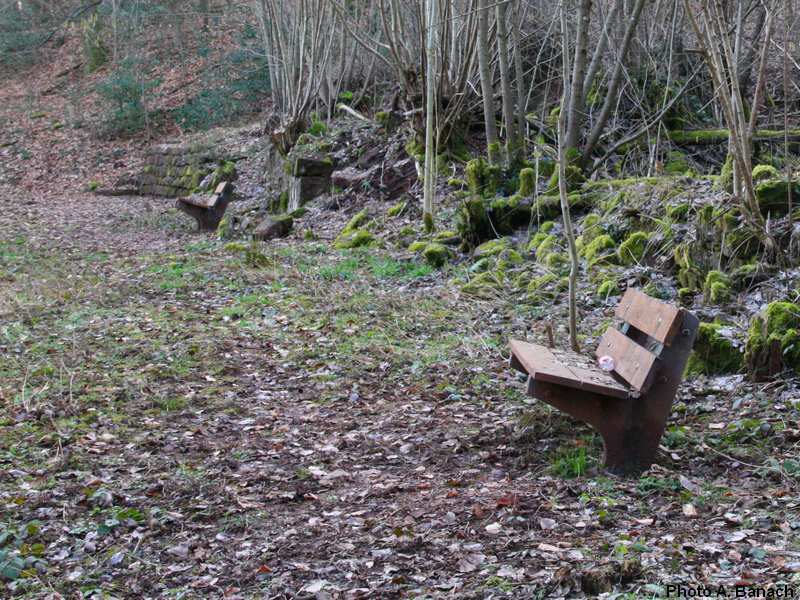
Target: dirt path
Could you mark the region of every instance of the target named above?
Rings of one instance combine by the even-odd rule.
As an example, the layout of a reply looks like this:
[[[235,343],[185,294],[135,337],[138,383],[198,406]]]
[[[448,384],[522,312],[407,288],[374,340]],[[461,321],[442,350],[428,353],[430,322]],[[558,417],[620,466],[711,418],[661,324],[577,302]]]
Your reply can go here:
[[[100,593],[126,598],[377,597],[574,597],[615,591],[639,598],[659,595],[670,582],[775,585],[798,580],[800,568],[798,480],[783,461],[798,445],[796,389],[785,386],[765,390],[722,379],[684,387],[658,465],[638,481],[608,478],[598,470],[599,442],[590,430],[540,405],[523,403],[523,387],[502,362],[508,336],[525,334],[527,315],[520,306],[466,301],[448,285],[448,275],[394,257],[387,251],[337,253],[325,243],[294,240],[236,253],[194,231],[165,201],[83,198],[58,201],[16,199],[0,218],[0,379],[0,580],[7,596],[91,597]]]

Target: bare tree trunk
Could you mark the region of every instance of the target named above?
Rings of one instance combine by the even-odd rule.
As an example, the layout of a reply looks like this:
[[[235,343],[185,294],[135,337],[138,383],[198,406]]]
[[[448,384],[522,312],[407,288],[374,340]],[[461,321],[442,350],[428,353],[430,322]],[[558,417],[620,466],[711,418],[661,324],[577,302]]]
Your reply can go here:
[[[487,151],[489,162],[494,165],[498,162],[499,141],[495,119],[494,92],[492,82],[490,58],[488,46],[489,13],[487,6],[487,0],[478,0],[479,19],[478,30],[478,54],[481,89],[483,100],[483,109],[487,142]]]
[[[789,229],[791,235],[794,229],[793,220],[793,181],[791,163],[789,159],[789,104],[790,92],[789,61],[790,29],[792,21],[793,13],[791,9],[791,0],[784,0],[784,12],[783,59],[783,84],[784,106],[783,116],[784,134],[784,162],[787,184],[787,198]]]
[[[506,3],[496,3],[496,23],[498,46],[498,58],[501,80],[502,105],[506,132],[506,160],[508,165],[517,164],[521,158],[519,154],[519,144],[517,138],[517,129],[514,110],[514,97],[512,92],[508,45],[508,32],[506,24]]]
[[[615,1],[605,20],[598,44],[595,49],[584,81],[581,103],[584,104],[589,93],[591,87],[601,64],[603,55],[607,47],[609,38],[612,35],[610,30],[623,3],[623,0],[615,0]]]
[[[567,149],[576,148],[579,142],[581,129],[584,119],[584,107],[581,101],[587,63],[587,53],[590,21],[592,6],[592,0],[580,0],[577,25],[575,55],[573,64],[570,89],[567,95],[568,101],[567,106],[565,142]],[[564,72],[564,77],[568,77],[569,69],[568,63]],[[566,18],[562,7],[562,18]]]
[[[771,5],[767,5],[767,19],[759,70],[759,82],[756,89],[750,121],[747,122],[736,70],[736,55],[730,44],[727,23],[718,6],[713,0],[706,0],[700,4],[699,14],[695,15],[688,0],[684,0],[685,9],[709,69],[719,103],[730,131],[730,150],[735,167],[735,179],[742,183],[739,207],[755,234],[764,245],[768,253],[773,257],[776,249],[775,241],[769,232],[755,195],[752,173],[752,139],[756,121],[757,106],[765,72],[767,50],[770,45],[773,13]],[[697,16],[703,24],[701,28]]]
[[[627,28],[616,59],[615,67],[605,94],[605,100],[584,148],[581,161],[584,165],[589,163],[591,157],[618,100],[618,94],[625,69],[624,60],[632,41],[645,4],[646,0],[636,0],[632,15],[627,21]]]
[[[436,178],[436,152],[435,119],[435,106],[437,79],[437,61],[438,55],[436,46],[438,22],[438,0],[426,0],[427,32],[426,52],[427,70],[425,82],[426,94],[426,129],[423,216],[426,229],[433,230],[433,212]]]
[[[570,345],[573,351],[580,351],[577,334],[577,289],[579,265],[574,233],[571,219],[566,178],[567,154],[566,134],[567,120],[566,108],[570,101],[569,95],[572,90],[582,94],[582,88],[576,90],[575,85],[570,85],[569,79],[569,50],[566,15],[562,3],[561,12],[562,44],[562,54],[564,77],[563,89],[561,101],[561,109],[558,120],[558,146],[559,194],[565,233],[570,259],[569,290],[569,327]]]
[[[515,84],[517,95],[517,105],[516,109],[517,121],[517,134],[521,156],[525,156],[527,151],[526,146],[526,97],[524,91],[525,87],[524,80],[524,72],[521,49],[521,31],[523,15],[521,8],[521,2],[517,0],[516,5],[516,14],[512,28],[513,34],[513,49],[515,72]]]

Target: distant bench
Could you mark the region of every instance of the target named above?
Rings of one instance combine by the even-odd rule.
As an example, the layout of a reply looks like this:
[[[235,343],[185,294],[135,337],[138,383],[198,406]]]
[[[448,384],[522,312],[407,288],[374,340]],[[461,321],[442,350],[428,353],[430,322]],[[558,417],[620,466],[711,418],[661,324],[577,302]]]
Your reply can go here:
[[[583,355],[514,340],[511,344],[510,366],[528,375],[528,394],[592,425],[603,437],[605,448],[605,467],[618,474],[636,474],[648,468],[653,462],[694,341],[699,323],[696,317],[687,311],[652,298],[637,290],[629,289],[616,309],[616,317],[622,321],[622,328],[609,327],[596,350],[596,357],[610,357],[613,361],[613,371],[603,371],[596,362]]]
[[[232,198],[234,186],[229,182],[222,182],[217,187],[213,195],[208,196],[200,194],[194,194],[188,197],[180,198],[176,201],[176,208],[195,219],[200,230],[216,230],[219,225]]]

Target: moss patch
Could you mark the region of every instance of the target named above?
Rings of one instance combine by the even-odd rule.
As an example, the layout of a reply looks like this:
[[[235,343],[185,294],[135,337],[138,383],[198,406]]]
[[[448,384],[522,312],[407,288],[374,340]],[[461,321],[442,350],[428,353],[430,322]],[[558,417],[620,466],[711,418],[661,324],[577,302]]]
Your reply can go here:
[[[428,264],[436,268],[444,267],[449,257],[449,250],[443,244],[437,243],[429,243],[422,253],[425,260]]]
[[[769,305],[762,315],[758,315],[752,320],[748,335],[745,358],[747,363],[748,371],[753,379],[761,380],[777,374],[785,368],[800,371],[800,344],[798,338],[800,327],[800,306],[790,302],[774,302]]]
[[[495,237],[495,232],[484,201],[481,197],[471,197],[462,203],[458,211],[456,219],[456,226],[458,234],[462,240],[462,250],[467,251],[479,245],[483,242]]]
[[[362,227],[367,225],[370,220],[366,210],[362,210],[351,218],[334,242],[334,247],[338,249],[344,249],[368,246],[372,244],[375,240],[374,236]]]
[[[644,258],[650,238],[650,234],[640,231],[630,234],[620,245],[618,251],[618,256],[622,264],[627,265],[632,265],[637,264]]]
[[[500,182],[501,172],[499,167],[489,164],[485,159],[481,157],[468,162],[465,169],[465,175],[469,191],[474,195],[483,197],[494,196],[497,192]]]
[[[714,375],[734,373],[740,371],[743,365],[743,355],[735,346],[731,339],[725,335],[729,331],[721,323],[700,323],[693,351],[689,358],[686,371],[688,375]]]
[[[602,233],[582,248],[582,254],[589,265],[594,265],[603,262],[615,262],[616,256],[615,252],[616,248],[616,244],[611,236]]]
[[[394,205],[387,212],[388,217],[396,217],[401,215],[405,211],[407,204],[404,200]]]
[[[597,289],[596,294],[599,297],[605,300],[612,296],[616,296],[620,294],[620,290],[616,280],[612,279],[607,279],[600,284]]]
[[[499,238],[501,239],[496,239],[485,242],[477,247],[474,252],[473,256],[477,258],[489,256],[495,256],[513,247],[513,241],[509,238]]]
[[[776,168],[771,165],[762,164],[754,167],[752,174],[753,181],[759,184],[759,182],[771,179],[780,179],[780,174]]]
[[[691,170],[691,166],[685,153],[678,150],[674,150],[669,153],[664,164],[664,172],[669,175],[681,175],[685,174]]]
[[[782,215],[788,213],[788,198],[789,186],[788,182],[781,180],[767,180],[757,185],[755,192],[761,210],[765,215],[769,213],[773,215]],[[795,205],[800,198],[800,183],[792,182],[792,200]]]
[[[707,303],[720,304],[724,303],[730,300],[731,294],[731,285],[730,278],[725,274],[719,271],[710,271],[706,277],[703,290],[704,296]]]

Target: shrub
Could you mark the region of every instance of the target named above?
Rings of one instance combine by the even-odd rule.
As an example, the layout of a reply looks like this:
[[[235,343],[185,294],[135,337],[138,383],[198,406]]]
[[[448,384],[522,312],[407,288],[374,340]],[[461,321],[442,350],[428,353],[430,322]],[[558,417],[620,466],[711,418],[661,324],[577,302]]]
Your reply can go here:
[[[245,38],[242,43],[242,48],[224,56],[219,64],[212,65],[201,76],[204,85],[199,93],[174,110],[172,115],[176,122],[186,130],[193,131],[205,130],[231,121],[239,117],[257,112],[260,108],[263,100],[270,92],[269,70],[266,59],[249,50],[249,46],[252,42],[245,31]]]
[[[106,63],[108,59],[108,51],[102,38],[102,22],[99,18],[98,14],[94,13],[82,21],[81,28],[85,68],[88,73],[92,73]]]
[[[137,76],[140,70],[134,61],[125,61],[102,82],[98,84],[97,91],[113,108],[107,118],[106,133],[111,136],[130,135],[142,130],[147,124],[148,114],[145,101],[146,95],[160,83],[156,81],[144,81]]]

